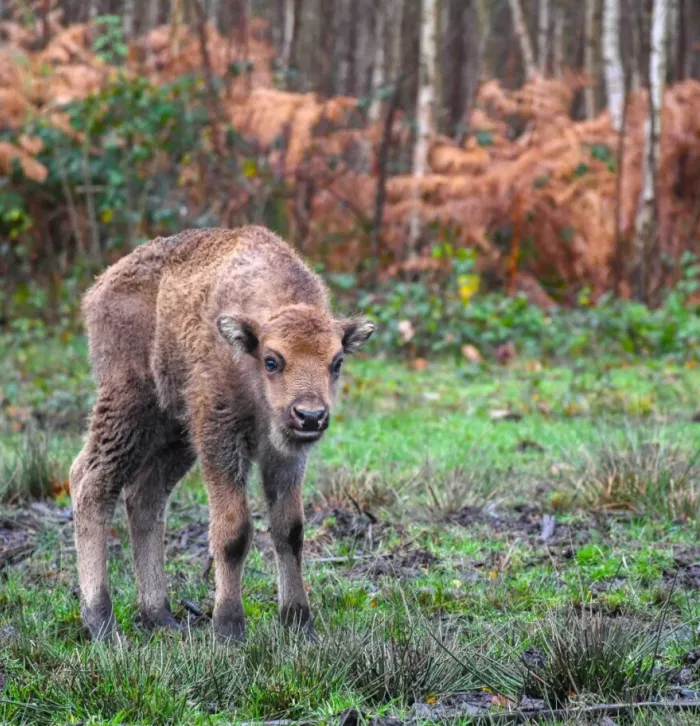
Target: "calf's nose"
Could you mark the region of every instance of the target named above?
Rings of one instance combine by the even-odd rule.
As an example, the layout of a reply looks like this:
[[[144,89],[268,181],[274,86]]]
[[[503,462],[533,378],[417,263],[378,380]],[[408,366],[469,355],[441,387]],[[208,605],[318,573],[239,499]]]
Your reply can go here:
[[[310,430],[312,431],[321,429],[327,423],[328,417],[328,412],[326,407],[313,408],[313,409],[295,406],[293,406],[293,412],[296,418],[301,425],[303,430]]]

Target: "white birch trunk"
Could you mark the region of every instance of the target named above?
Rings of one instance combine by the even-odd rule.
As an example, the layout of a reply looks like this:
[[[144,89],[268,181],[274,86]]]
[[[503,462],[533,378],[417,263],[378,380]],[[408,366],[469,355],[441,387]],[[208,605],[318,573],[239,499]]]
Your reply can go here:
[[[369,120],[375,122],[380,119],[382,103],[379,95],[382,87],[385,81],[385,26],[386,8],[384,4],[378,4],[376,12],[377,12],[374,42],[373,64],[372,71],[372,84],[371,89],[372,99],[368,114]]]
[[[668,14],[668,0],[654,0],[651,31],[649,80],[649,110],[645,130],[645,143],[642,176],[642,188],[635,223],[634,270],[634,280],[637,296],[643,298],[647,289],[645,270],[649,263],[648,256],[657,218],[657,185],[660,163],[660,146],[662,113],[667,61],[666,54],[667,50],[666,37]]]
[[[549,13],[550,7],[549,0],[539,0],[539,17],[538,40],[538,59],[539,71],[543,76],[547,76],[547,66],[549,51]]]
[[[286,79],[286,75],[288,71],[291,60],[291,54],[293,43],[293,38],[295,23],[295,0],[284,0],[284,15],[283,30],[282,49],[280,59],[280,64],[282,73],[282,77]]]
[[[513,23],[515,33],[521,49],[526,79],[530,80],[537,75],[537,67],[535,63],[534,58],[531,41],[525,21],[521,5],[519,0],[509,0]]]
[[[602,31],[602,51],[605,74],[607,98],[612,126],[617,131],[621,130],[625,88],[623,68],[620,55],[619,32],[619,0],[604,0]]]
[[[595,21],[597,0],[585,0],[586,4],[585,9],[585,23],[584,32],[585,36],[584,55],[584,72],[587,78],[588,85],[586,86],[584,96],[585,103],[586,117],[590,119],[594,117],[596,112],[595,95],[596,78],[595,65]]]
[[[437,78],[437,34],[438,4],[437,0],[421,0],[421,14],[419,58],[418,90],[416,112],[416,139],[413,154],[413,175],[416,182],[414,194],[416,206],[420,204],[420,180],[426,175],[430,137],[435,134],[435,103],[436,99],[435,86]],[[409,254],[415,254],[421,231],[420,216],[416,209],[410,218],[409,235]]]

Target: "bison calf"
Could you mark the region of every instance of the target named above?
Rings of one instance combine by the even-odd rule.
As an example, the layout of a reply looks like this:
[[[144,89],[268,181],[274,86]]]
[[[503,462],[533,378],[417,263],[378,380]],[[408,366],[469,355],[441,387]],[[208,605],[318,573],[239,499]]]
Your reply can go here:
[[[330,410],[345,354],[354,352],[371,336],[373,324],[361,318],[334,319],[324,284],[281,239],[261,227],[248,227],[237,230],[195,230],[151,241],[109,268],[86,295],[83,306],[90,344],[90,358],[98,389],[85,446],[70,469],[83,619],[94,637],[111,636],[116,628],[107,580],[106,539],[117,496],[124,491],[142,619],[152,626],[176,626],[168,603],[164,565],[165,511],[170,492],[199,456],[204,473],[210,508],[210,547],[215,566],[216,591],[213,622],[217,635],[241,638],[245,632],[240,580],[253,533],[246,496],[246,483],[252,461],[259,463],[278,563],[280,616],[284,622],[310,627],[308,601],[302,577],[303,511],[300,488],[311,446],[329,426]]]

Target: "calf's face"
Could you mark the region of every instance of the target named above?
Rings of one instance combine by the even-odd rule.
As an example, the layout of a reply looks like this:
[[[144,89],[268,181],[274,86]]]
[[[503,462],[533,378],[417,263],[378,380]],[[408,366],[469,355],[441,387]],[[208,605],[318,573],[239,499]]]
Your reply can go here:
[[[374,331],[374,324],[360,316],[339,321],[311,306],[296,305],[282,308],[261,325],[248,317],[222,315],[217,322],[220,333],[232,347],[236,356],[252,356],[255,373],[260,379],[271,421],[271,439],[279,449],[302,447],[319,440],[329,425],[333,400],[345,356],[358,350]]]

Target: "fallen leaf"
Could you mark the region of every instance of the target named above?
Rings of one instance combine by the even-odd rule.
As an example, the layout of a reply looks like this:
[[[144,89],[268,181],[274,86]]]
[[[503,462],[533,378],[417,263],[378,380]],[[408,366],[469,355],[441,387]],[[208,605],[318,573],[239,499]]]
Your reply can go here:
[[[522,415],[519,413],[511,411],[507,409],[495,409],[490,412],[490,418],[495,421],[518,421],[522,420]]]
[[[410,364],[411,369],[415,371],[424,371],[428,369],[429,365],[428,361],[422,358],[417,358],[412,360]]]
[[[475,363],[480,363],[483,359],[481,354],[477,348],[472,345],[466,344],[461,347],[461,351],[462,355],[467,361]]]
[[[398,331],[400,335],[403,342],[407,343],[411,341],[415,335],[415,331],[413,326],[410,320],[407,319],[399,321],[398,326]]]

